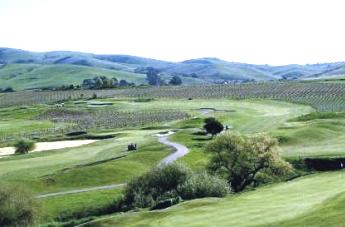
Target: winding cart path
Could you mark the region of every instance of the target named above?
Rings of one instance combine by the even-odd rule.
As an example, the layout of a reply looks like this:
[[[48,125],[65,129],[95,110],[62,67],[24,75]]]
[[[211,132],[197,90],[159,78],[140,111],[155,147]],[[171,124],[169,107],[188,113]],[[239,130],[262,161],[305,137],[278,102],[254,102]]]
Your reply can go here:
[[[159,164],[160,165],[164,165],[169,164],[175,161],[179,158],[182,157],[188,153],[189,151],[187,147],[183,145],[178,143],[172,142],[168,140],[169,136],[173,134],[175,132],[170,132],[166,134],[157,134],[158,138],[158,141],[163,144],[174,148],[175,152],[169,155],[162,160]],[[39,199],[44,198],[58,196],[72,194],[102,190],[108,190],[113,189],[120,188],[126,185],[127,184],[123,183],[121,184],[117,184],[101,186],[88,188],[78,189],[68,191],[52,193],[42,194],[35,197]]]

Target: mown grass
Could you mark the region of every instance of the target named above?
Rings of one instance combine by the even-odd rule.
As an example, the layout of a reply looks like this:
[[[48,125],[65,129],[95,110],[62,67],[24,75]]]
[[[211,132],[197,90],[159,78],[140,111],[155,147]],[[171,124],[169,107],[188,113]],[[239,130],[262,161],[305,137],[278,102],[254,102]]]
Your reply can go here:
[[[289,220],[276,223],[266,226],[279,226],[286,227],[293,226],[308,227],[306,226],[313,227],[320,227],[339,226],[343,226],[345,219],[344,215],[345,205],[345,193],[343,192],[331,198],[320,204],[315,206],[311,211],[307,212]]]
[[[122,195],[122,189],[111,189],[109,190],[105,190],[86,192],[81,193],[50,197],[41,199],[39,201],[42,208],[40,214],[40,218],[41,222],[52,222],[58,220],[62,221],[69,218],[74,214],[85,212],[85,213],[89,210],[96,209],[108,206],[112,204],[116,198]]]
[[[98,222],[92,222],[87,226],[158,226],[162,227],[167,226],[259,226],[288,221],[306,213],[340,193],[345,192],[345,173],[342,171],[338,172],[332,172],[306,176],[292,181],[264,187],[251,191],[235,195],[231,195],[224,199],[207,198],[183,203],[165,210],[153,212],[145,211],[134,213],[119,214],[114,216],[102,219]],[[344,219],[339,217],[339,220]]]
[[[20,184],[36,193],[42,193],[60,191],[83,187],[95,186],[109,184],[123,183],[140,174],[148,170],[166,156],[172,149],[158,143],[153,136],[158,131],[130,131],[126,136],[97,142],[89,145],[76,148],[71,148],[54,151],[28,154],[28,155],[8,159],[4,158],[0,160],[0,182],[15,183]],[[128,143],[137,143],[139,147],[139,151],[129,153],[126,151]],[[98,161],[107,160],[125,155],[125,157],[95,165],[87,165]]]

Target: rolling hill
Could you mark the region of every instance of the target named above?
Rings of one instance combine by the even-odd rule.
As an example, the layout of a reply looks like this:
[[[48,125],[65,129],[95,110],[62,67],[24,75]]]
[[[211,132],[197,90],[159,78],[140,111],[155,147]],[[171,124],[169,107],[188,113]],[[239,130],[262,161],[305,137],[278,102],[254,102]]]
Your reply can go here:
[[[283,79],[292,80],[298,79],[302,80],[335,77],[345,75],[345,62],[305,65],[296,65],[276,66],[247,64],[243,63],[229,62],[215,58],[203,58],[187,60],[182,62],[170,62],[134,56],[124,55],[98,55],[89,53],[85,53],[66,51],[40,52],[33,52],[8,48],[0,48],[0,88],[4,88],[10,86],[17,90],[51,87],[72,84],[81,84],[84,79],[90,79],[96,76],[116,77],[140,84],[146,83],[145,77],[146,67],[153,67],[158,69],[165,80],[170,79],[173,75],[177,75],[181,76],[184,84],[217,83],[253,81],[262,81]]]

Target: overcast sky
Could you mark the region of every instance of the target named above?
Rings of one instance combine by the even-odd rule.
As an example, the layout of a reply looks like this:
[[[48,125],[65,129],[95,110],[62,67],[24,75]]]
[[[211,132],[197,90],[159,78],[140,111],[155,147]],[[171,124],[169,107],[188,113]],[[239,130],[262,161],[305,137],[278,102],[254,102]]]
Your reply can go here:
[[[345,61],[345,0],[339,0],[0,0],[0,46],[36,51],[68,50],[106,54],[129,54],[165,60],[178,61],[194,58],[205,57],[215,57],[231,61],[250,63],[279,65],[279,64]]]

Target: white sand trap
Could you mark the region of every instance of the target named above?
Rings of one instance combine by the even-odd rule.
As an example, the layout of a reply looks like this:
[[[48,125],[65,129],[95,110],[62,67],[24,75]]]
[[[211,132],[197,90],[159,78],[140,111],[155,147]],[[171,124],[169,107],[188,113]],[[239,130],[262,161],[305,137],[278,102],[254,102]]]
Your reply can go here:
[[[35,149],[29,152],[39,152],[44,151],[61,149],[66,148],[78,147],[84,145],[90,144],[95,142],[99,140],[67,140],[69,141],[65,141],[45,142],[40,142],[35,144]],[[0,148],[0,159],[2,155],[3,156],[11,155],[15,153],[15,148],[13,147],[3,147],[5,148]]]

